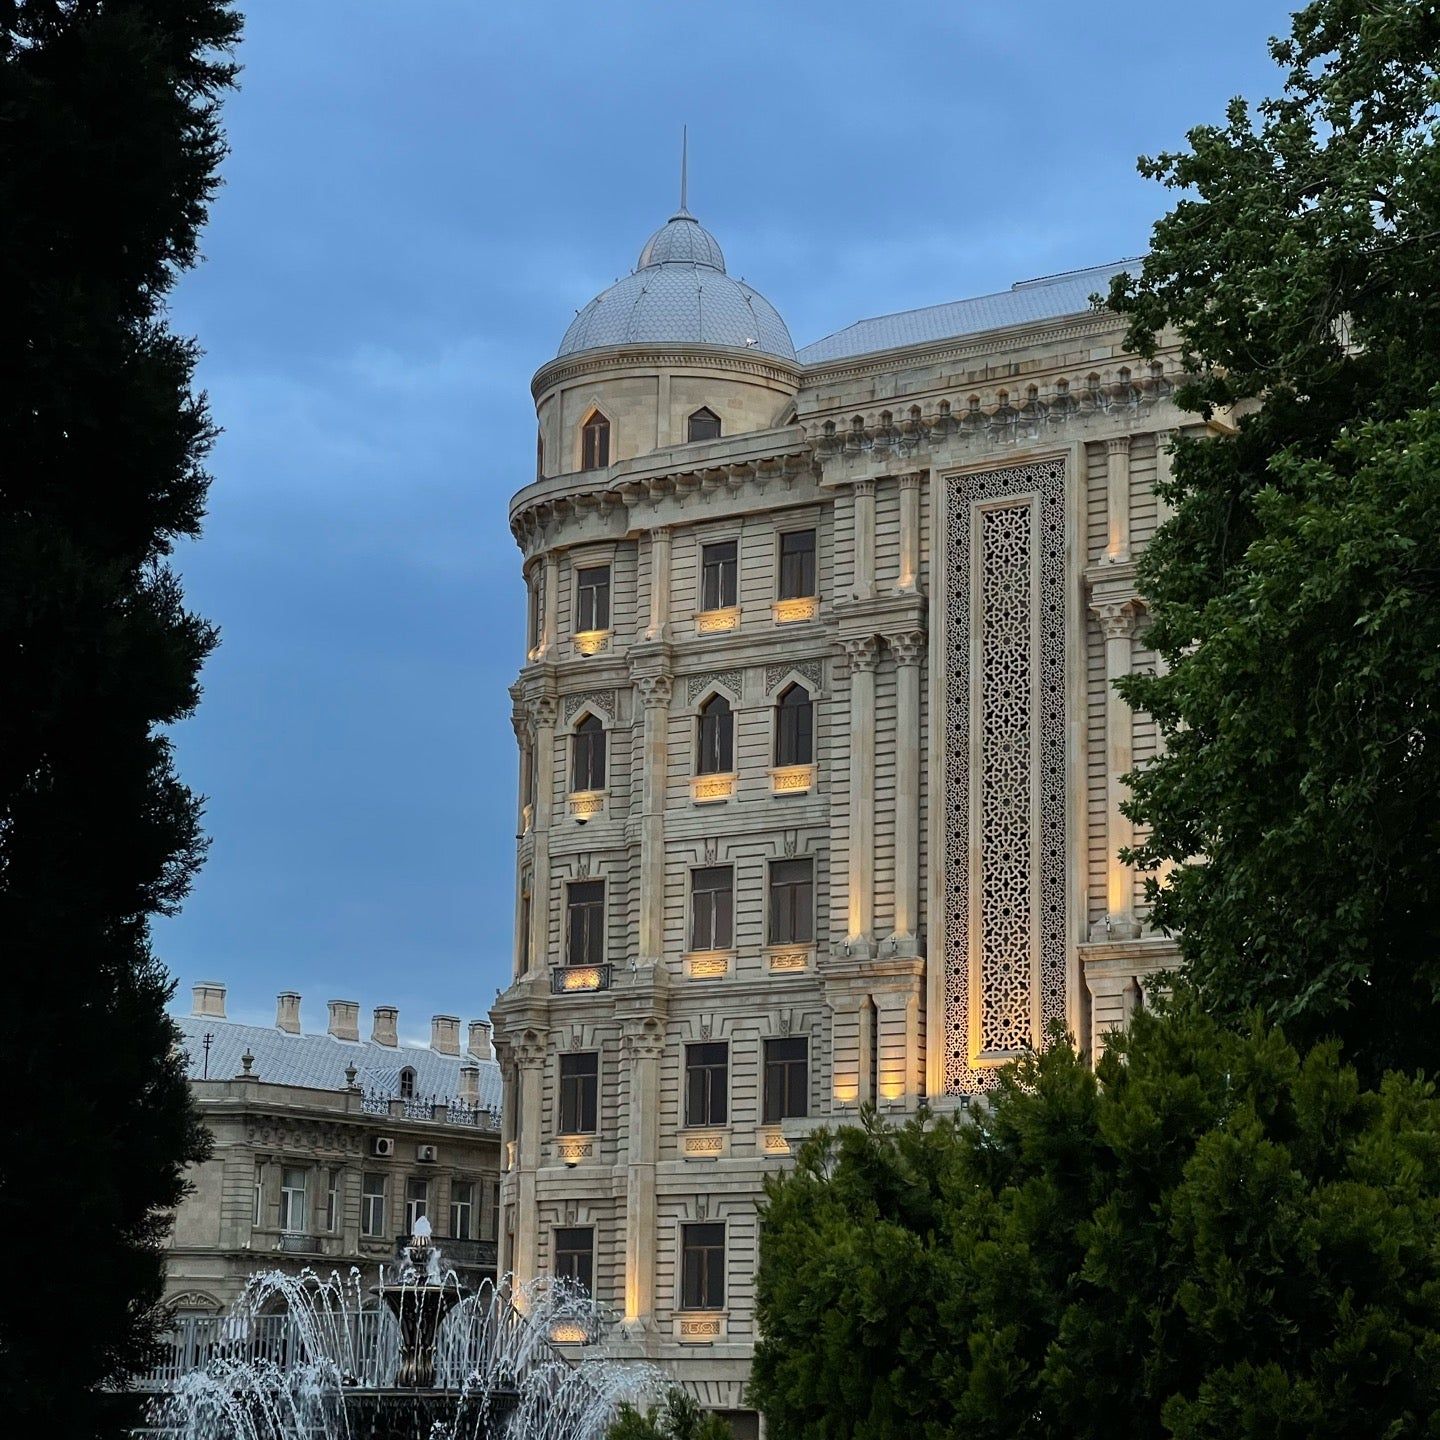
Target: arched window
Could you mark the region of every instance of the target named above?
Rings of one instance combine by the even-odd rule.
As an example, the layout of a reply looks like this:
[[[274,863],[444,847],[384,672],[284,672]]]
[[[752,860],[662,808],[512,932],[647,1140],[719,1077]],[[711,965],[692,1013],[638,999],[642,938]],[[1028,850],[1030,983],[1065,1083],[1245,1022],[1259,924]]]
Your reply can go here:
[[[719,438],[721,434],[721,422],[719,416],[708,408],[703,407],[688,417],[688,428],[687,439],[693,442]]]
[[[582,470],[589,470],[606,467],[610,462],[610,425],[608,420],[599,410],[591,412],[582,427]]]
[[[808,691],[797,683],[789,686],[778,697],[776,710],[775,751],[775,765],[780,766],[811,764],[813,760],[813,705]]]
[[[399,1095],[401,1099],[408,1100],[415,1098],[416,1074],[414,1068],[406,1067],[400,1071],[399,1080]]]
[[[713,695],[700,709],[698,721],[696,772],[700,774],[725,774],[733,771],[733,717],[729,703],[723,695]]]
[[[536,453],[536,478],[543,478],[545,458],[544,453],[544,441],[543,432],[537,432]]]
[[[606,751],[606,735],[601,721],[594,714],[589,714],[576,726],[572,740],[572,777],[571,790],[575,792],[599,791],[605,789]]]

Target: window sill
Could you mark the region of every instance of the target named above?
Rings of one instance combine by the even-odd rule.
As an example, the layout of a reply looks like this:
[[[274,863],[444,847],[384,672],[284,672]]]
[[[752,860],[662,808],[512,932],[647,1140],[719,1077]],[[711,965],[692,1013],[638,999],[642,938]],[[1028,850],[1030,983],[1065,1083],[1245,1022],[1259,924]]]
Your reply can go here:
[[[571,817],[581,823],[604,815],[606,806],[606,791],[586,791],[584,792],[570,792],[568,799],[568,810]]]
[[[729,1127],[698,1127],[681,1131],[679,1136],[682,1155],[685,1160],[711,1160],[721,1158],[729,1152]]]
[[[692,801],[697,804],[711,803],[728,800],[734,796],[736,785],[736,777],[735,772],[694,775],[691,783]]]
[[[727,1316],[723,1310],[712,1311],[678,1311],[674,1318],[674,1337],[682,1343],[695,1344],[706,1344],[725,1340]]]
[[[813,971],[814,947],[810,944],[797,943],[790,945],[774,945],[766,947],[765,955],[767,971],[771,974],[804,974]]]
[[[699,980],[725,978],[731,971],[736,952],[732,949],[687,952],[684,956],[685,973],[689,978]]]
[[[811,791],[814,785],[815,767],[813,763],[771,767],[770,773],[772,794],[777,795],[803,794]]]
[[[556,1158],[567,1167],[595,1158],[596,1146],[596,1135],[583,1134],[563,1135],[556,1138],[554,1149]]]
[[[740,628],[742,611],[738,605],[714,610],[698,612],[696,616],[696,635],[707,635],[732,632]]]
[[[761,1126],[756,1133],[757,1150],[763,1155],[771,1157],[789,1157],[792,1153],[790,1144],[783,1132],[779,1122],[773,1124]]]
[[[606,629],[574,633],[572,637],[572,644],[576,653],[585,657],[590,657],[604,652],[609,649],[614,630]]]
[[[772,606],[772,616],[774,623],[781,625],[813,621],[818,617],[820,601],[818,596],[784,598],[775,601]]]

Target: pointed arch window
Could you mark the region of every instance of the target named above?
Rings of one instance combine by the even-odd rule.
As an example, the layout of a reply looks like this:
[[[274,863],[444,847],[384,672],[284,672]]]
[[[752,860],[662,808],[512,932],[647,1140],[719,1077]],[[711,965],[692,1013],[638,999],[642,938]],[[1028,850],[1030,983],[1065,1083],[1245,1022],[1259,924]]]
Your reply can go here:
[[[572,739],[572,765],[571,788],[573,792],[603,791],[606,781],[606,735],[602,722],[593,714],[587,714],[576,727]]]
[[[607,467],[610,462],[610,422],[599,410],[593,410],[582,425],[582,470],[589,470]]]
[[[814,736],[813,703],[808,690],[797,682],[789,686],[779,694],[776,706],[775,761],[776,766],[808,765],[813,763]]]
[[[723,695],[715,694],[701,706],[698,719],[696,770],[698,774],[729,774],[734,770],[733,715],[729,703]]]
[[[702,407],[688,417],[687,428],[687,439],[692,442],[716,439],[721,435],[721,418],[707,407]]]

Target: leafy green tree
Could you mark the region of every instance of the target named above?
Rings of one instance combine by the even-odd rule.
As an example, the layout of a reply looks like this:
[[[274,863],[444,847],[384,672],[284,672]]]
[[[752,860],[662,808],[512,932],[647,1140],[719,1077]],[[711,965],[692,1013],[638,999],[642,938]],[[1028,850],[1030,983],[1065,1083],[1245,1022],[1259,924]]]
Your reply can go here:
[[[225,0],[13,0],[0,11],[0,269],[5,294],[0,353],[0,941],[6,987],[2,1043],[7,1121],[0,1151],[0,1233],[6,1237],[9,1299],[0,1308],[0,1394],[7,1434],[61,1436],[98,1434],[108,1424],[98,1385],[121,1379],[145,1358],[162,1281],[161,1245],[187,1162],[203,1154],[206,1138],[190,1105],[174,1027],[164,1013],[170,982],[150,949],[149,919],[178,905],[203,854],[198,801],[176,778],[164,728],[191,712],[213,628],[184,608],[179,582],[166,560],[176,539],[198,534],[208,479],[202,464],[214,432],[203,400],[191,389],[196,347],[166,328],[164,299],[177,274],[192,264],[223,149],[217,103],[236,73],[230,57],[241,22]]]
[[[730,1440],[730,1428],[719,1415],[704,1410],[693,1397],[678,1387],[671,1387],[661,1405],[642,1412],[630,1405],[623,1405],[607,1432],[607,1440]]]
[[[1173,512],[1138,565],[1151,618],[1150,640],[1169,671],[1124,682],[1125,697],[1159,721],[1168,753],[1135,777],[1130,813],[1149,829],[1135,856],[1150,869],[1174,862],[1155,899],[1154,921],[1178,934],[1190,975],[1209,1008],[1238,1022],[1258,1006],[1300,1042],[1337,1034],[1365,1077],[1395,1066],[1440,1068],[1440,803],[1440,287],[1440,153],[1435,132],[1440,86],[1440,8],[1423,0],[1316,0],[1294,16],[1292,34],[1270,47],[1285,76],[1281,95],[1253,108],[1234,100],[1225,125],[1190,131],[1188,150],[1141,163],[1182,198],[1156,227],[1141,277],[1116,284],[1110,300],[1130,318],[1130,342],[1148,354],[1163,331],[1182,342],[1188,373],[1175,398],[1186,409],[1233,432],[1180,444],[1174,456]]]
[[[1331,1042],[1300,1056],[1274,1028],[1227,1029],[1186,998],[1169,1014],[1143,1013],[1094,1070],[1065,1043],[1002,1073],[992,1103],[957,1118],[920,1118],[895,1131],[875,1121],[807,1141],[794,1171],[769,1181],[757,1285],[758,1347],[750,1392],[776,1440],[1142,1440],[1170,1435],[1188,1440],[1368,1440],[1440,1435],[1440,1099],[1423,1079],[1391,1074],[1378,1092],[1364,1089]]]

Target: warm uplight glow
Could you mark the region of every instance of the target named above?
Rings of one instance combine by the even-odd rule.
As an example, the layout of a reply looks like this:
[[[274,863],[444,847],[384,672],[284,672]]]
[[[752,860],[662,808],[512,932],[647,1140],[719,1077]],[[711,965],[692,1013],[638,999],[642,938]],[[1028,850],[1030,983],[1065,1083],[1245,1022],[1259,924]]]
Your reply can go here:
[[[771,951],[767,956],[769,973],[802,973],[808,970],[810,965],[810,951],[805,949]]]
[[[804,793],[812,789],[814,781],[814,767],[812,763],[773,767],[771,772],[772,793],[779,794]]]
[[[569,812],[572,818],[588,820],[601,814],[604,810],[605,792],[601,791],[571,792],[568,801]]]
[[[739,628],[741,615],[740,607],[727,607],[727,608],[701,612],[696,615],[696,626],[697,634],[705,635],[735,631]]]
[[[687,972],[691,978],[698,979],[722,978],[730,973],[730,952],[717,951],[692,953],[686,957]]]
[[[550,1326],[549,1337],[554,1344],[588,1344],[589,1336],[584,1326],[573,1320],[557,1320]]]
[[[606,650],[612,633],[609,629],[592,631],[577,632],[573,637],[574,648],[581,656],[592,656]]]
[[[593,991],[601,989],[603,980],[601,968],[597,966],[566,967],[561,973],[559,987],[564,992]]]
[[[819,599],[815,596],[807,596],[774,601],[772,608],[773,621],[778,624],[785,624],[809,621],[817,617],[819,610]]]
[[[733,796],[735,788],[735,774],[705,774],[695,776],[692,781],[692,799],[697,803],[707,803],[716,801],[727,800]]]

